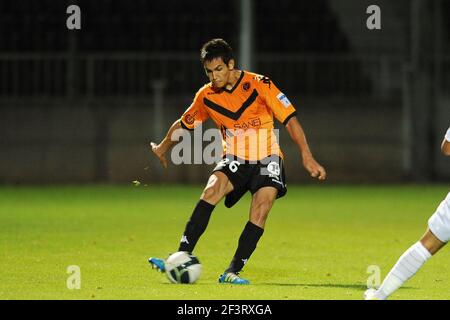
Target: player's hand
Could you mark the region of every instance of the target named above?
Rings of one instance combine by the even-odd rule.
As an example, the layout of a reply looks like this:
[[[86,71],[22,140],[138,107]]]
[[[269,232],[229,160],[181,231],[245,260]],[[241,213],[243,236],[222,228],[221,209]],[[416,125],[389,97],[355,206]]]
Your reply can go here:
[[[167,160],[165,156],[165,152],[162,150],[161,146],[153,142],[150,143],[152,151],[158,158],[164,168],[167,168]]]
[[[311,156],[307,156],[303,158],[303,165],[313,178],[317,178],[320,180],[325,180],[326,178],[326,172],[324,168]]]

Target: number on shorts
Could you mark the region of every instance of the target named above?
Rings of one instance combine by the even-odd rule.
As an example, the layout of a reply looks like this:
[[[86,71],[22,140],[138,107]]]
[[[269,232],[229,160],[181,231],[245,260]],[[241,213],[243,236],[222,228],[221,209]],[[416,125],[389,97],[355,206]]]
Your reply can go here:
[[[229,168],[231,172],[235,173],[238,169],[238,166],[241,164],[237,161],[233,161],[229,164]]]
[[[235,160],[230,162],[230,159],[226,158],[223,158],[218,164],[218,166],[223,167],[227,166],[228,165],[230,171],[234,173],[238,170],[238,166],[240,165],[240,162]]]

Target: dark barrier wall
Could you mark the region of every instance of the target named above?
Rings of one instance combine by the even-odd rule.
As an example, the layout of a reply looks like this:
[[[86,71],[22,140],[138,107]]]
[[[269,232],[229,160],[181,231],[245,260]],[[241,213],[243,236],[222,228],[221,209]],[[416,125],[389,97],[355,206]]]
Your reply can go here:
[[[450,123],[450,1],[442,0],[379,0],[375,3],[380,9],[380,29],[370,29],[366,23],[371,13],[365,12],[373,1],[365,0],[331,1],[253,0],[246,12],[240,0],[224,2],[220,0],[156,0],[152,1],[90,0],[57,1],[51,0],[1,0],[0,6],[0,183],[131,183],[138,180],[143,184],[166,182],[203,183],[213,167],[204,165],[171,166],[165,173],[149,151],[149,142],[160,140],[171,123],[178,118],[190,103],[195,93],[207,80],[199,60],[199,47],[213,37],[224,37],[235,49],[238,68],[244,67],[239,58],[248,57],[254,72],[269,76],[295,105],[315,156],[328,170],[330,181],[340,182],[417,181],[436,181],[450,179],[449,161],[439,154],[439,146]],[[285,130],[281,130],[281,143],[286,156],[286,168],[290,182],[310,182],[299,162],[299,156]],[[81,8],[81,30],[68,30],[66,8],[74,3]],[[241,41],[246,32],[251,33],[252,47]]]
[[[204,165],[171,165],[165,172],[150,152],[149,142],[158,140],[154,132],[154,115],[150,101],[110,101],[107,110],[102,112],[100,106],[88,102],[70,106],[58,101],[43,102],[39,104],[13,104],[3,109],[0,121],[0,181],[6,183],[78,183],[97,182],[132,183],[135,179],[143,184],[160,182],[203,183],[213,166]],[[330,181],[343,182],[358,182],[405,181],[410,175],[404,161],[405,153],[401,122],[401,109],[391,104],[379,104],[363,108],[364,100],[346,101],[319,100],[315,99],[303,100],[292,97],[292,101],[297,101],[298,117],[306,132],[312,150],[319,161],[328,169]],[[299,154],[285,130],[281,128],[281,144],[286,157],[286,168],[290,182],[310,182],[309,178],[299,163]],[[166,100],[162,127],[167,128],[182,112],[190,97]],[[438,153],[440,138],[435,141],[434,163],[429,163],[437,177],[450,177],[449,164]],[[437,124],[443,136],[446,122],[437,120]],[[440,114],[448,112],[444,107]],[[205,128],[212,126],[206,122]]]

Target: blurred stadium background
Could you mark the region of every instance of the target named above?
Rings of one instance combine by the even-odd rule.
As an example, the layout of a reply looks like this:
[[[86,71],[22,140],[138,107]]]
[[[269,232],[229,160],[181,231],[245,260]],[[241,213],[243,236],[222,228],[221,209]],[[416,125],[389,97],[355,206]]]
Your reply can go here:
[[[172,122],[178,118],[190,103],[197,89],[207,81],[198,58],[200,45],[211,38],[223,37],[235,48],[239,67],[269,76],[295,104],[316,158],[327,168],[331,182],[369,183],[376,182],[434,182],[450,180],[448,161],[439,155],[439,145],[450,120],[450,0],[344,0],[340,1],[256,0],[226,1],[132,0],[61,1],[47,0],[1,0],[0,6],[0,184],[103,183],[131,183],[134,179],[146,183],[204,183],[211,170],[204,165],[172,166],[164,173],[149,151],[149,142],[160,140]],[[305,170],[298,170],[298,155],[286,132],[281,131],[281,138],[287,160],[286,167],[290,183],[308,182]],[[81,30],[69,31],[66,27],[66,7],[75,3],[81,7]],[[381,30],[366,29],[367,7],[373,3],[381,7]]]

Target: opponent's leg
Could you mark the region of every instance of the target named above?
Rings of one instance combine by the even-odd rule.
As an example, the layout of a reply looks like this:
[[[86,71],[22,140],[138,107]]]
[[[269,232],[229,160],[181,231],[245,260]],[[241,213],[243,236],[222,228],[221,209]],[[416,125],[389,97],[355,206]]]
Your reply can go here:
[[[428,250],[431,255],[433,255],[438,252],[441,248],[445,246],[446,242],[443,242],[436,237],[428,227],[427,229],[420,241],[424,247]]]
[[[232,191],[233,187],[228,178],[223,172],[214,172],[210,177],[204,190],[188,222],[187,223],[179,245],[178,251],[186,251],[192,253],[193,250],[198,240],[205,230],[208,224],[211,214],[214,209],[216,204],[228,193]],[[164,272],[165,270],[165,263],[163,259],[155,258],[150,258],[149,263],[159,271]]]
[[[250,218],[245,227],[239,239],[238,247],[232,260],[229,267],[225,271],[223,275],[219,278],[219,282],[228,282],[238,284],[249,284],[247,280],[237,277],[237,275],[242,269],[256,248],[258,242],[264,231],[265,222],[268,216],[270,210],[276,198],[278,192],[276,188],[272,187],[263,187],[256,192],[253,196],[250,212]]]
[[[389,273],[379,289],[378,290],[370,289],[365,292],[365,299],[385,299],[401,286],[406,281],[414,275],[430,257],[440,250],[450,239],[450,192],[445,199],[440,204],[435,212],[428,221],[428,228],[420,241],[419,241],[411,247],[403,254]]]
[[[417,272],[429,258],[441,249],[446,243],[440,241],[428,228],[421,240],[416,243],[412,246],[402,255],[386,277],[382,284],[378,290],[370,289],[366,291],[365,296],[367,300],[372,299],[385,300]]]

